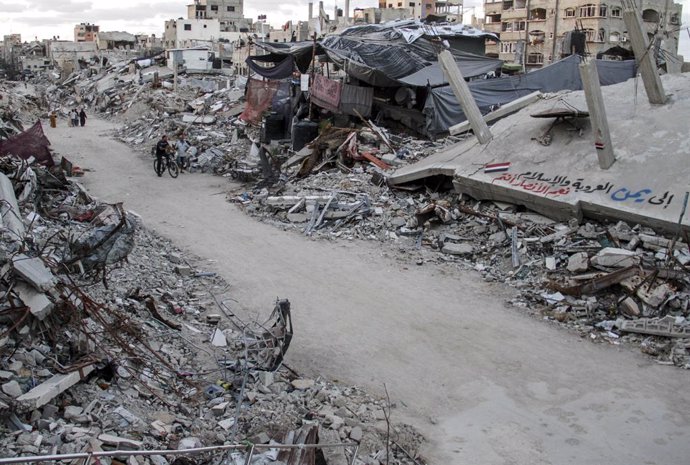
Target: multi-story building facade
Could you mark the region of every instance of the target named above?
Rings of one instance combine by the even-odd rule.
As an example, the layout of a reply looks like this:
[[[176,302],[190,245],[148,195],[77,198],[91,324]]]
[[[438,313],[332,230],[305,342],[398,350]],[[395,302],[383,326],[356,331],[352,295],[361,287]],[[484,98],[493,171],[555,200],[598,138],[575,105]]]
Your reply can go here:
[[[243,8],[244,0],[194,0],[194,3],[187,5],[188,13],[187,15],[188,19],[196,19],[200,20],[209,19],[216,19],[220,22],[221,31],[236,31],[240,29],[244,13]]]
[[[74,42],[97,42],[97,35],[99,31],[99,26],[94,24],[86,23],[80,23],[74,27]]]
[[[462,16],[463,6],[463,0],[453,1],[417,0],[379,0],[379,10],[392,9],[404,9],[410,12],[408,18],[423,19],[430,15],[442,15],[451,16],[455,18]]]
[[[623,9],[620,0],[599,1],[591,0],[485,0],[484,7],[485,20],[484,30],[499,35],[501,42],[487,42],[486,54],[510,62],[523,64],[527,70],[552,63],[571,53],[567,40],[568,34],[576,29],[585,33],[585,54],[595,56],[616,46],[631,49],[623,16]],[[642,13],[643,25],[651,41],[656,43],[660,49],[675,55],[678,49],[679,31],[682,6],[669,0],[636,0],[638,10]]]

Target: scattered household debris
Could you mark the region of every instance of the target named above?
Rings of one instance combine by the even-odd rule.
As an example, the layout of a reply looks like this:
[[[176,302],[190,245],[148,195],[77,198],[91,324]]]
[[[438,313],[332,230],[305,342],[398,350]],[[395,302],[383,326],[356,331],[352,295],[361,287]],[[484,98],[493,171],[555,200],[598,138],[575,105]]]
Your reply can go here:
[[[11,188],[0,190],[10,208],[2,210],[3,225],[0,246],[0,284],[4,290],[0,305],[0,411],[4,420],[0,425],[0,456],[50,455],[119,450],[172,450],[233,443],[241,446],[227,451],[230,461],[291,459],[310,450],[350,463],[376,464],[386,449],[387,437],[381,425],[385,403],[357,388],[340,386],[318,379],[303,378],[283,363],[294,333],[288,299],[279,299],[266,321],[241,321],[225,282],[209,269],[213,263],[187,257],[165,240],[141,227],[138,218],[120,204],[110,205],[96,201],[55,167],[50,168],[7,157],[0,159],[0,174]],[[408,425],[394,424],[391,434],[392,452],[398,464],[424,463],[417,454],[423,438]],[[175,457],[139,456],[135,463],[162,465]]]

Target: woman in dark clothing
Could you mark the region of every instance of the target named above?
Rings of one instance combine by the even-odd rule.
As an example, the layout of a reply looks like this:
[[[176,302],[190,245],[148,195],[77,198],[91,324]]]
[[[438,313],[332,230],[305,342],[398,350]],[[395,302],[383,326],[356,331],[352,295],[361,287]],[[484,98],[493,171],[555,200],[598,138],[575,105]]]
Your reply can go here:
[[[87,117],[85,112],[83,108],[82,108],[79,113],[80,126],[83,127],[85,126],[85,122]]]

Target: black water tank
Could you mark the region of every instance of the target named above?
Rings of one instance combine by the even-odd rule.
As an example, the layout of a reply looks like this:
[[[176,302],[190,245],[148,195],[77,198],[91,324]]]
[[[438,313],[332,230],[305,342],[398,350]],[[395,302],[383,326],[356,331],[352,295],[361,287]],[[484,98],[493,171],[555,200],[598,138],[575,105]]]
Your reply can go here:
[[[298,151],[318,136],[318,123],[306,120],[304,120],[294,124],[292,132],[292,148],[294,151]]]
[[[270,113],[265,117],[262,132],[262,136],[261,141],[264,143],[269,143],[273,140],[280,140],[285,138],[285,125],[283,116],[275,113]]]

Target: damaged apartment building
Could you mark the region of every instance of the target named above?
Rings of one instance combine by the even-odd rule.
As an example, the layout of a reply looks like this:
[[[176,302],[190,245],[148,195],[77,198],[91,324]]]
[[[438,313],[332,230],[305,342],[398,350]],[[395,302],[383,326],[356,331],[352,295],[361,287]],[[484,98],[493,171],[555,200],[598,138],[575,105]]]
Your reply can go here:
[[[633,56],[628,33],[623,18],[623,4],[619,1],[565,0],[485,0],[484,5],[485,19],[484,30],[499,35],[499,41],[490,41],[487,45],[487,55],[515,64],[524,65],[529,70],[553,63],[573,53],[584,54],[612,59],[629,59]],[[664,0],[633,0],[635,7],[641,11],[644,27],[653,48],[657,62],[669,65],[675,60],[665,60],[669,55],[676,56],[678,48],[682,9],[682,4]]]

